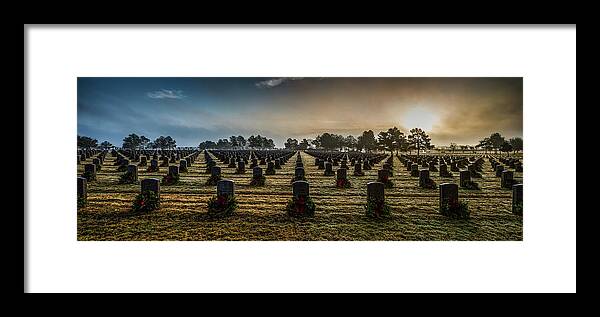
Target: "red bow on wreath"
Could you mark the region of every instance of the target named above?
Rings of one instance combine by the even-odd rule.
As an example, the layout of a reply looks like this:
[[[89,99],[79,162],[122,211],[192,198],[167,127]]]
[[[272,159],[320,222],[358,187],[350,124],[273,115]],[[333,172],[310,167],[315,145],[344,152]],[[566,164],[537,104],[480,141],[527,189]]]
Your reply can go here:
[[[219,206],[223,206],[226,202],[227,198],[225,195],[221,195],[217,197],[217,202]]]
[[[304,213],[306,207],[306,203],[305,198],[304,196],[300,196],[296,201],[296,211],[301,214]]]

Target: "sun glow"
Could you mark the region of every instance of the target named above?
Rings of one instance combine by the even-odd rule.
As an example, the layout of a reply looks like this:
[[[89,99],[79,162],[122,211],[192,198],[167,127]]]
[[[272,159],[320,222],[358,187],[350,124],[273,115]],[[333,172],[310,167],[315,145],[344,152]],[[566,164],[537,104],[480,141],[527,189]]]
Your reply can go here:
[[[419,106],[417,107],[411,108],[402,115],[401,119],[402,125],[406,128],[410,129],[418,127],[426,131],[431,131],[436,124],[439,120],[438,116],[430,110],[424,107]]]

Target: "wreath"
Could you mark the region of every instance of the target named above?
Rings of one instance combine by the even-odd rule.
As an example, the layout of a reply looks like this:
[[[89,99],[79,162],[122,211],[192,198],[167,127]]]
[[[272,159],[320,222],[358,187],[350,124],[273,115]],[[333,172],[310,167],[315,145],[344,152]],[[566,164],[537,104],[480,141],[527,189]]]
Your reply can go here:
[[[216,185],[219,180],[221,180],[221,176],[219,175],[220,176],[211,175],[207,180],[205,184],[205,185],[209,185],[213,186]]]
[[[188,172],[188,168],[186,167],[180,166],[179,171],[180,173],[184,173]]]
[[[314,203],[310,197],[301,196],[297,198],[295,196],[289,201],[286,207],[287,213],[289,216],[296,217],[302,217],[306,216],[310,217],[314,216],[316,207]]]
[[[394,185],[394,183],[390,180],[388,176],[383,176],[385,177],[378,178],[378,180],[377,181],[382,183],[384,184],[386,188],[392,188]]]
[[[166,185],[173,185],[178,183],[180,178],[178,174],[172,175],[173,174],[168,174],[162,177],[161,184]]]
[[[333,170],[329,171],[325,170],[324,175],[325,176],[331,176],[335,175],[335,172]]]
[[[147,170],[147,172],[159,172],[159,167],[157,166],[150,165]]]
[[[470,217],[470,213],[468,209],[468,203],[462,201],[454,200],[449,200],[447,199],[442,202],[440,213],[453,219],[467,219]]]
[[[422,188],[429,189],[437,189],[437,185],[436,184],[433,180],[434,179],[428,178],[425,182],[425,184],[423,184]]]
[[[518,215],[522,215],[523,213],[523,204],[521,203],[517,203],[519,204],[515,204],[513,208],[513,213],[514,213]]]
[[[245,168],[239,169],[241,168],[236,168],[236,169],[235,173],[238,174],[244,174],[245,172]]]
[[[383,199],[368,198],[365,206],[366,216],[373,218],[382,218],[389,217],[391,213],[391,209]]]
[[[160,201],[158,195],[154,192],[149,190],[141,193],[137,196],[133,203],[132,210],[135,213],[140,213],[152,211],[158,209],[160,206]]]
[[[87,171],[83,173],[82,177],[86,178],[87,181],[94,181],[96,180],[96,176],[91,172],[89,171]]]
[[[98,164],[96,166],[96,170],[97,172],[101,170],[102,165]]]
[[[134,178],[134,177],[133,173],[128,171],[128,172],[125,173],[120,175],[119,182],[119,184],[132,184],[136,183],[136,180]]]
[[[266,175],[274,175],[275,173],[275,169],[266,169],[265,174]]]
[[[342,178],[341,179],[337,179],[336,183],[336,187],[339,188],[349,188],[351,187],[351,183],[348,179]]]
[[[509,180],[505,183],[507,184],[504,184],[503,188],[510,189],[512,189],[512,186],[519,183],[518,182],[518,181],[514,179],[510,180]]]
[[[81,208],[85,206],[87,203],[87,199],[83,196],[78,196],[77,199],[77,208]]]
[[[479,190],[479,184],[475,182],[470,180],[466,182],[465,181],[463,188],[471,190]]]
[[[231,215],[237,208],[237,203],[233,195],[229,196],[223,195],[218,195],[211,198],[208,203],[208,214],[211,216],[218,217]]]
[[[474,178],[482,178],[482,174],[476,171],[471,171],[471,177]]]
[[[253,177],[250,183],[250,186],[263,186],[265,183],[266,177],[263,175],[258,176],[260,177]]]
[[[453,177],[453,174],[447,171],[447,170],[445,171],[440,173],[440,176],[443,177],[449,177],[447,178]]]

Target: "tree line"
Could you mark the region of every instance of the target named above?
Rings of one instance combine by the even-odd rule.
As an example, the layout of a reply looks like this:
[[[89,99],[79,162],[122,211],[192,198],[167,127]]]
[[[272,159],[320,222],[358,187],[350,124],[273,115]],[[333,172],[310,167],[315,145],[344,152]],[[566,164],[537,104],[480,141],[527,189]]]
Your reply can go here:
[[[377,138],[372,130],[363,131],[363,133],[357,137],[350,135],[346,136],[330,133],[325,133],[317,135],[315,139],[304,139],[300,142],[296,139],[288,138],[284,146],[289,149],[306,149],[312,144],[315,148],[329,150],[342,150],[344,149],[370,152],[375,150],[390,151],[390,153],[401,151],[411,151],[416,150],[418,155],[423,150],[433,149],[435,146],[431,144],[431,140],[425,131],[419,128],[411,129],[407,135],[396,127],[392,127],[385,131],[378,132]]]
[[[199,144],[199,149],[242,149],[246,148],[259,149],[272,149],[276,147],[273,140],[269,138],[259,135],[256,136],[252,135],[246,139],[240,135],[238,136],[232,136],[228,138],[218,139],[216,142],[209,140],[204,141]]]
[[[431,144],[431,139],[426,132],[419,128],[410,129],[407,134],[394,127],[380,132],[376,136],[372,130],[365,131],[357,137],[351,135],[345,136],[332,133],[325,133],[318,135],[313,139],[304,138],[300,142],[293,138],[288,138],[284,144],[285,149],[300,150],[311,148],[330,150],[351,150],[371,152],[375,150],[394,152],[409,152],[416,151],[418,156],[421,151],[434,149],[435,145]],[[495,132],[479,141],[475,146],[451,143],[449,147],[453,154],[459,148],[463,151],[481,149],[485,151],[503,152],[509,155],[511,151],[515,153],[523,150],[523,140],[519,136],[507,139],[499,133]],[[220,139],[216,142],[208,140],[199,143],[199,149],[241,149],[245,148],[260,149],[274,149],[275,145],[272,139],[259,135],[252,135],[246,139],[242,135]],[[139,136],[132,133],[123,139],[122,148],[131,149],[176,149],[176,141],[170,136],[160,136],[153,141],[143,135]],[[111,149],[116,147],[106,140],[99,145],[97,140],[86,136],[77,135],[77,148],[90,149],[94,148]]]
[[[496,132],[497,133],[493,133],[488,137],[484,138],[474,147],[484,149],[485,153],[488,151],[494,150],[495,154],[497,151],[504,152],[508,155],[512,152],[516,153],[523,150],[523,142],[522,138],[518,137],[514,137],[507,140],[500,133]]]
[[[123,140],[122,148],[129,149],[172,149],[176,148],[176,141],[170,136],[160,136],[153,141],[143,135],[139,136],[133,133],[125,137]],[[116,147],[106,140],[99,145],[97,140],[86,136],[77,135],[77,147],[85,149],[100,148],[98,149],[107,150]]]

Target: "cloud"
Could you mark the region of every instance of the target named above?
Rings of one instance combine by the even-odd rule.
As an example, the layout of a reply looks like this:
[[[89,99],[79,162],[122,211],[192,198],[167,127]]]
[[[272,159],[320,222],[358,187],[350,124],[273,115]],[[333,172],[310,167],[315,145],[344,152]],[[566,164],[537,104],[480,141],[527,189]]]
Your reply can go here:
[[[278,78],[275,78],[255,83],[255,86],[259,88],[272,88],[280,85],[288,81],[302,80],[305,77],[282,77]]]
[[[186,97],[181,90],[172,90],[163,89],[155,91],[146,93],[148,97],[154,99],[166,99],[164,98],[173,99],[182,99]]]

